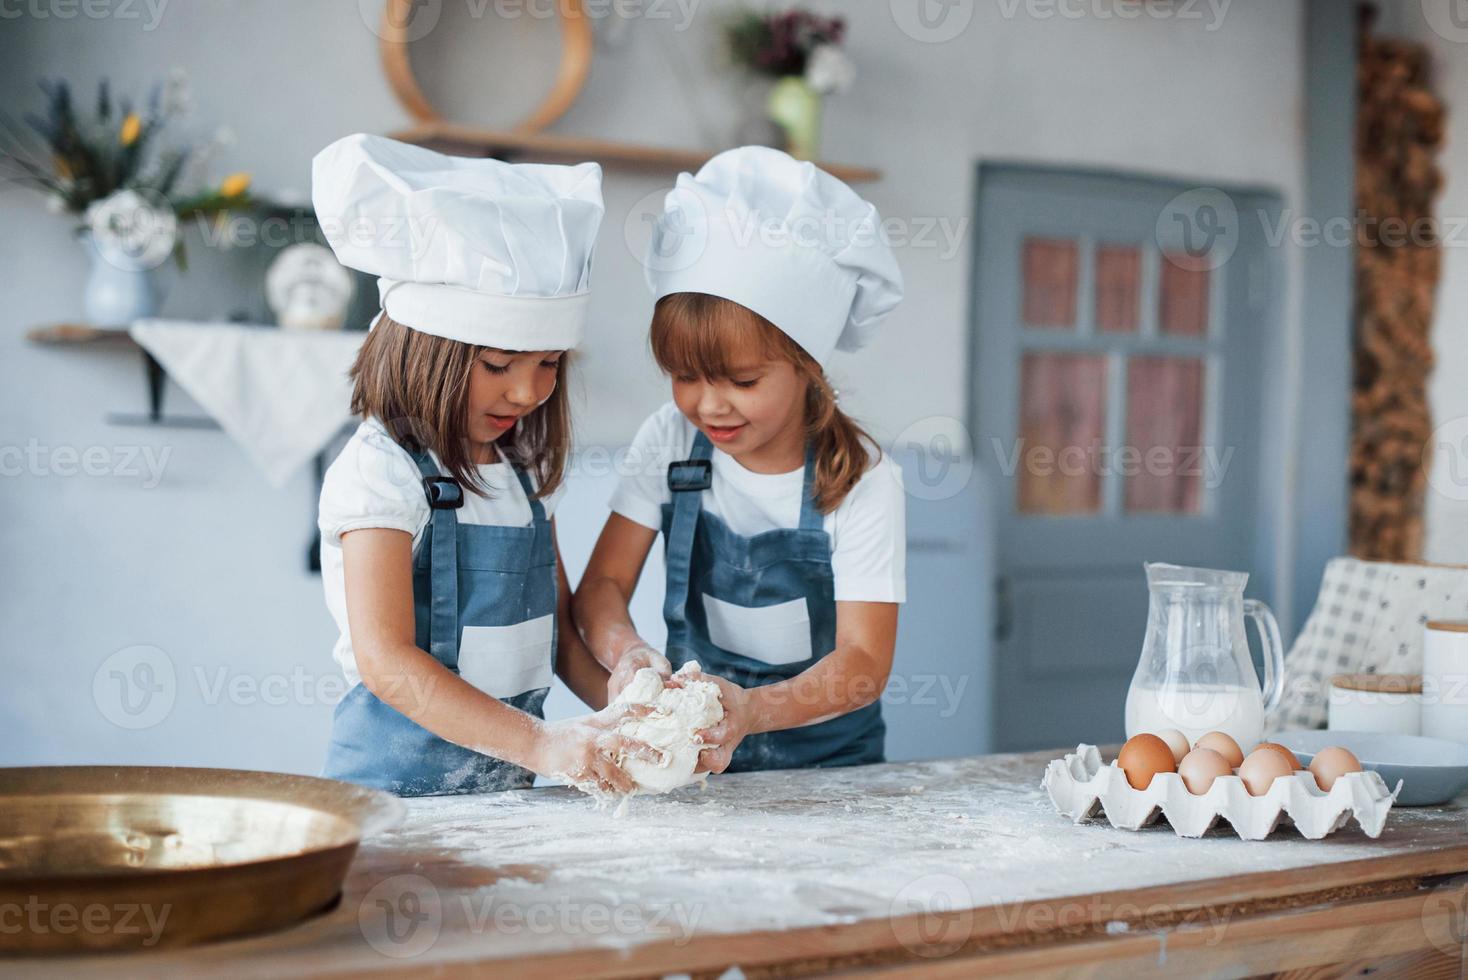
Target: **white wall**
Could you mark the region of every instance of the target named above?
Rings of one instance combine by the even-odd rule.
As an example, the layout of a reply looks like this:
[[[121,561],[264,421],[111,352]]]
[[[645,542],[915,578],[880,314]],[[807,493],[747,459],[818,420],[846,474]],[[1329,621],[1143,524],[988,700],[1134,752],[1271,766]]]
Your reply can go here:
[[[274,706],[248,691],[264,678],[302,676],[308,691],[330,688],[332,626],[302,559],[314,506],[308,476],[273,492],[221,433],[109,428],[104,411],[141,406],[144,386],[135,355],[28,347],[20,337],[32,325],[78,317],[85,262],[64,228],[35,195],[0,194],[0,406],[0,446],[150,447],[171,452],[163,482],[147,490],[134,478],[25,475],[0,480],[0,547],[6,557],[0,599],[0,644],[9,676],[0,692],[1,762],[161,761],[313,771],[319,764],[331,713],[326,699],[293,693]],[[979,159],[1030,160],[1279,188],[1288,206],[1299,203],[1302,164],[1300,7],[1295,1],[1247,0],[1200,6],[1123,20],[1107,1],[957,4],[973,21],[945,44],[916,41],[893,20],[905,4],[816,4],[847,14],[857,87],[828,106],[828,157],[882,168],[887,178],[863,189],[888,218],[939,221],[967,233]],[[35,77],[64,75],[86,92],[103,73],[121,90],[139,90],[177,64],[189,72],[201,131],[227,122],[239,139],[219,170],[249,169],[265,191],[306,190],[310,156],[348,131],[389,131],[406,121],[379,74],[374,37],[352,1],[192,0],[167,4],[155,28],[143,21],[21,18],[0,29],[0,80],[7,110],[32,108]],[[672,2],[673,19],[632,22],[599,51],[587,91],[557,128],[564,132],[688,147],[733,139],[740,90],[719,65],[714,4],[704,3],[686,31]],[[871,349],[837,363],[835,374],[855,413],[886,438],[928,415],[963,419],[966,414],[970,235],[955,250],[915,246],[899,249],[909,297]],[[670,183],[671,175],[608,173],[591,337],[581,361],[583,444],[619,445],[666,392],[647,354],[644,330],[650,308],[625,228],[637,202]],[[526,104],[527,79],[548,78],[543,22],[477,23],[433,38],[463,61],[425,74],[425,83],[493,124],[511,121],[496,99]],[[154,726],[134,731],[114,726],[94,701],[93,677],[109,654],[140,643],[159,647],[174,666],[178,684],[173,710]],[[250,273],[193,244],[195,267],[170,295],[165,315],[206,317],[261,304]],[[980,638],[923,651],[926,660],[969,670]],[[1297,323],[1297,260],[1285,257],[1287,323]],[[989,584],[982,577],[952,597],[982,606]],[[235,695],[213,693],[220,671],[246,685]],[[462,0],[444,0],[446,23],[461,21]],[[191,408],[174,388],[170,406]],[[1290,492],[1283,472],[1274,492]]]
[[[1383,4],[1377,33],[1402,37],[1423,43],[1431,54],[1434,89],[1447,105],[1447,137],[1438,162],[1447,180],[1437,207],[1445,238],[1431,337],[1437,362],[1429,386],[1429,405],[1437,432],[1434,445],[1444,448],[1434,453],[1426,504],[1425,560],[1456,564],[1468,562],[1468,476],[1454,476],[1453,465],[1461,474],[1468,451],[1468,397],[1468,331],[1464,315],[1468,307],[1468,182],[1462,179],[1468,172],[1468,141],[1463,135],[1468,124],[1468,30],[1459,29],[1446,16],[1447,4],[1440,5],[1443,14],[1429,23],[1419,2],[1392,0]]]

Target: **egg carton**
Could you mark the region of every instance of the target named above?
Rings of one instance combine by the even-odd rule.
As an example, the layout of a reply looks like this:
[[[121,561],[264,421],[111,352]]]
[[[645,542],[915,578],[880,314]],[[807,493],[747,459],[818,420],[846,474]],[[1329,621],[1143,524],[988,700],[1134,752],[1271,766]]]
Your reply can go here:
[[[1137,831],[1163,816],[1179,837],[1200,838],[1222,818],[1245,840],[1263,840],[1284,822],[1292,823],[1306,839],[1320,839],[1344,826],[1353,815],[1367,837],[1378,837],[1402,784],[1389,791],[1380,774],[1371,770],[1341,775],[1329,792],[1321,790],[1308,770],[1277,779],[1262,796],[1251,796],[1238,775],[1219,776],[1204,795],[1192,795],[1176,772],[1157,773],[1146,789],[1137,790],[1128,783],[1124,772],[1114,764],[1104,764],[1095,745],[1079,744],[1075,752],[1049,763],[1041,783],[1058,811],[1078,824],[1103,812],[1113,827]]]

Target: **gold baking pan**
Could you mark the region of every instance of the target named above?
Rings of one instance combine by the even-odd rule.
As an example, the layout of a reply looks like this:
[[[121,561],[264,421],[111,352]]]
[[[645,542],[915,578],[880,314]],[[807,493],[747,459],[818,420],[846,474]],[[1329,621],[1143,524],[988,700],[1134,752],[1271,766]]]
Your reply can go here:
[[[177,947],[282,928],[330,908],[337,900],[348,868],[363,837],[397,824],[406,809],[401,801],[387,794],[332,780],[267,772],[175,767],[64,766],[0,769],[0,955]]]

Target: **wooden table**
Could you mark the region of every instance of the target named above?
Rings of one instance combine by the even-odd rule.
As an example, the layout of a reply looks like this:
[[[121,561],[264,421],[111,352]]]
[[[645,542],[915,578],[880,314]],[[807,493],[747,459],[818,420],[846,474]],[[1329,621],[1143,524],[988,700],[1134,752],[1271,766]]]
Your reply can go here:
[[[155,976],[327,976],[431,968],[440,973],[609,976],[717,973],[736,963],[748,976],[846,970],[966,977],[976,973],[1096,976],[1241,976],[1318,967],[1310,976],[1347,974],[1367,964],[1414,976],[1461,976],[1468,923],[1468,812],[1460,805],[1394,810],[1378,840],[1367,839],[1354,824],[1321,841],[1307,841],[1287,827],[1261,842],[1246,842],[1221,829],[1200,840],[1179,839],[1162,823],[1132,834],[1103,822],[1075,826],[1055,813],[1039,785],[1050,752],[820,771],[732,775],[667,798],[636,799],[620,819],[566,788],[412,801],[405,825],[364,845],[337,909],[284,933],[174,952],[29,963],[26,971],[75,978],[118,971]]]

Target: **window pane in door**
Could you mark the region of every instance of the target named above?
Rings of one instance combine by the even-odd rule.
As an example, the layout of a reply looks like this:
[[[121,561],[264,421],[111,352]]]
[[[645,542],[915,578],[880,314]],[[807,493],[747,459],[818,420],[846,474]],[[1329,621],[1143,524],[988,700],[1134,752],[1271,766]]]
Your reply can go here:
[[[1202,337],[1207,335],[1209,315],[1210,271],[1185,255],[1174,257],[1164,255],[1162,260],[1159,293],[1159,325],[1161,332],[1172,335]]]
[[[1098,456],[1105,429],[1106,397],[1106,356],[1032,351],[1024,355],[1021,368],[1020,443],[1017,449],[1017,511],[1032,514],[1095,514],[1101,507],[1102,479]]]
[[[1128,512],[1197,513],[1200,508],[1204,452],[1202,444],[1204,365],[1202,359],[1170,357],[1134,357],[1129,360],[1127,371],[1126,456],[1118,456],[1118,464],[1126,475],[1125,508]]]
[[[1071,240],[1026,238],[1022,250],[1023,297],[1022,316],[1025,326],[1048,328],[1069,328],[1075,323],[1078,268],[1077,244]]]
[[[1106,332],[1133,332],[1137,329],[1140,306],[1141,252],[1136,246],[1116,245],[1100,245],[1096,252],[1096,299],[1095,320],[1097,329]]]

